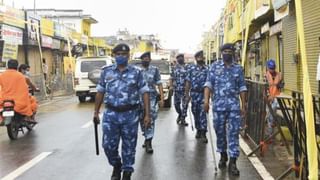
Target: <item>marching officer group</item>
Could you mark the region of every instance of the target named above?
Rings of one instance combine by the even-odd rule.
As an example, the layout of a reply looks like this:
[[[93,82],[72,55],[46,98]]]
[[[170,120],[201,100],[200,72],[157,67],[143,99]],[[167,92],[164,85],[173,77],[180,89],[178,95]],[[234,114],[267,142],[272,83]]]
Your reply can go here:
[[[129,180],[133,171],[136,150],[139,122],[145,139],[143,146],[148,154],[153,152],[152,143],[159,106],[163,107],[163,88],[161,82],[160,70],[157,67],[150,65],[151,57],[150,51],[145,53],[140,56],[142,69],[132,65],[128,65],[130,50],[129,46],[125,44],[119,44],[112,51],[116,63],[110,66],[103,67],[101,74],[100,80],[97,86],[97,93],[95,102],[94,117],[95,124],[100,122],[99,115],[100,108],[103,102],[106,108],[103,114],[102,126],[103,132],[103,147],[110,165],[113,166],[112,180]],[[179,125],[188,126],[186,119],[188,112],[188,105],[191,100],[191,110],[197,131],[195,137],[205,143],[209,142],[206,136],[207,130],[207,123],[209,107],[209,100],[211,96],[214,127],[217,135],[217,150],[221,155],[219,163],[219,169],[227,168],[228,154],[230,158],[228,168],[230,173],[235,176],[239,176],[239,171],[236,165],[236,161],[239,154],[239,133],[241,117],[245,114],[245,96],[246,90],[243,71],[240,65],[233,62],[234,48],[232,44],[226,44],[221,48],[223,59],[215,62],[209,67],[206,65],[203,51],[199,51],[195,55],[196,64],[185,64],[184,54],[180,54],[176,57],[177,63],[172,70],[170,81],[170,88],[174,93],[174,106],[178,116],[176,120]],[[118,152],[120,139],[122,140],[121,157]],[[241,98],[242,107],[240,105],[239,95]]]

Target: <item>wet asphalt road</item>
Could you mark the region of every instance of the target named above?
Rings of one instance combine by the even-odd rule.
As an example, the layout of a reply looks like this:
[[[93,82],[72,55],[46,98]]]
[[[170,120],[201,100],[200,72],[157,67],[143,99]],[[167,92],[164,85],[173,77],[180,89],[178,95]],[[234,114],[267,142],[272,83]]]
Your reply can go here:
[[[40,123],[36,126],[35,130],[24,135],[20,135],[18,140],[11,142],[7,136],[5,127],[0,127],[0,178],[4,177],[40,154],[44,152],[51,152],[51,154],[25,172],[18,176],[16,179],[21,180],[87,180],[107,180],[111,177],[112,167],[108,165],[107,160],[103,153],[103,148],[100,149],[100,156],[95,156],[93,126],[83,127],[92,119],[93,109],[93,102],[79,104],[76,97],[64,97],[53,103],[41,106],[36,118]],[[225,179],[261,179],[253,167],[242,154],[238,161],[238,165],[241,174],[239,178],[229,178],[227,171],[219,171],[216,176],[214,172],[214,161],[210,144],[203,144],[195,139],[191,127],[179,127],[175,122],[176,116],[174,108],[161,110],[156,125],[156,134],[153,143],[154,151],[153,155],[145,154],[144,150],[141,146],[144,140],[140,132],[138,141],[136,158],[135,171],[132,177],[135,180],[202,180]],[[101,143],[101,130],[100,132],[100,145]]]

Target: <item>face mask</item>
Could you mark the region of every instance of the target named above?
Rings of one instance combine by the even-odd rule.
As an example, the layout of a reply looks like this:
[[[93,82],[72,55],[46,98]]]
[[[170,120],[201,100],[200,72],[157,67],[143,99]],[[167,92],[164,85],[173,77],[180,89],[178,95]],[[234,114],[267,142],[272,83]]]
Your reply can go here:
[[[117,65],[127,65],[128,63],[128,58],[124,56],[116,56],[115,59]]]
[[[201,65],[204,64],[204,60],[197,60],[197,64]]]
[[[223,60],[228,63],[231,63],[233,60],[233,55],[231,54],[223,54],[222,57],[223,55]]]
[[[30,72],[28,70],[27,72],[26,70],[25,75],[30,76]]]
[[[142,66],[147,67],[149,66],[150,62],[148,61],[141,61]]]
[[[184,64],[184,59],[178,59],[178,63],[180,64]]]

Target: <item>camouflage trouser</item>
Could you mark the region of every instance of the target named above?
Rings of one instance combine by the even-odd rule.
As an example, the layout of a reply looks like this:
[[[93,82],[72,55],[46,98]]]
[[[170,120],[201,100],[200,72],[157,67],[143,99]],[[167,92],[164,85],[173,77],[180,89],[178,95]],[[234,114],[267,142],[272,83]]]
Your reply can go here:
[[[238,157],[240,153],[239,148],[239,133],[241,121],[241,118],[240,111],[213,111],[213,116],[214,128],[216,133],[217,139],[217,151],[220,152],[226,152],[227,150],[227,138],[228,140],[228,148],[229,156],[232,157],[236,158]],[[226,132],[227,129],[227,134]]]
[[[266,130],[267,130],[266,134],[267,136],[271,136],[273,133],[275,124],[274,119],[268,107],[266,109],[266,114],[267,126]],[[275,98],[271,103],[271,107],[274,113],[276,113],[277,108],[278,104],[277,100]]]
[[[144,113],[141,113],[140,122],[141,127],[143,134],[145,138],[145,139],[149,139],[153,138],[155,129],[155,120],[157,119],[159,107],[158,108],[158,103],[155,96],[150,96],[150,110],[151,126],[147,128],[144,127],[143,116],[144,118]]]
[[[176,112],[179,114],[179,117],[186,117],[187,115],[188,104],[185,100],[185,98],[184,91],[175,91],[174,94],[174,104]]]
[[[204,102],[204,94],[202,93],[195,92],[191,92],[191,98],[192,98],[191,102],[192,106],[191,107],[194,118],[195,126],[196,129],[199,130],[207,131],[207,120],[206,113],[204,110],[204,106],[203,108]]]
[[[114,166],[121,162],[122,164],[122,169],[125,171],[133,171],[133,165],[135,161],[136,146],[137,142],[137,138],[139,119],[139,110],[133,110],[125,112],[117,112],[107,109],[104,113],[102,125],[103,131],[103,147],[106,155],[110,164]],[[121,157],[120,156],[118,150],[120,139],[122,140]]]

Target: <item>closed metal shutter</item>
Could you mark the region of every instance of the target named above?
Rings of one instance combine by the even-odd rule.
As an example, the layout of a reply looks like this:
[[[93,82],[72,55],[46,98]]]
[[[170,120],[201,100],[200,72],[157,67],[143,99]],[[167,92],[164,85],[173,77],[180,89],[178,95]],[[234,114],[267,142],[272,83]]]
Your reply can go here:
[[[282,32],[283,38],[284,56],[283,54],[284,60],[284,66],[283,70],[285,85],[285,89],[289,90],[302,91],[302,85],[301,66],[301,62],[298,64],[294,63],[294,58],[293,58],[296,53],[297,45],[297,34],[296,17],[295,13],[294,6],[290,6],[290,15],[289,15],[282,20],[283,26]]]
[[[318,59],[320,51],[319,43],[320,31],[320,0],[303,0],[302,3],[303,17],[304,21],[305,35],[308,64],[309,73],[310,81],[312,92],[314,94],[318,94],[318,81],[316,81],[316,76]]]
[[[274,59],[277,65],[277,70],[279,66],[280,65],[279,60],[277,53],[278,49],[278,40],[277,35],[272,35],[274,36],[270,36],[269,39],[269,58],[267,59]]]

